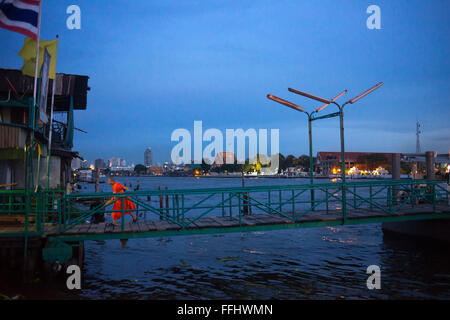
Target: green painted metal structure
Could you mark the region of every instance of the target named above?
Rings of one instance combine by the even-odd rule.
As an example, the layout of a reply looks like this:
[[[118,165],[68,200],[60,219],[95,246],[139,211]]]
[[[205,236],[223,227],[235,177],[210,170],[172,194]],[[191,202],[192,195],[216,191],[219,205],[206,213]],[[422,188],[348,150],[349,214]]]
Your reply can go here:
[[[383,180],[377,181],[348,182],[344,185],[340,183],[324,183],[295,185],[166,190],[150,190],[118,194],[108,193],[79,193],[67,194],[63,191],[42,191],[31,193],[24,191],[0,191],[0,215],[21,215],[25,216],[23,232],[0,233],[1,237],[22,236],[26,239],[33,236],[48,237],[47,228],[57,226],[58,232],[52,234],[50,238],[68,241],[80,241],[94,239],[107,239],[196,234],[203,233],[221,233],[257,230],[267,230],[353,224],[420,219],[433,219],[450,217],[449,193],[443,183],[432,180]],[[178,226],[178,230],[158,232],[139,233],[107,233],[92,235],[88,234],[73,236],[69,231],[78,225],[83,224],[96,214],[113,213],[111,198],[117,201],[127,198],[136,204],[135,212],[141,220],[149,220],[153,219],[170,221]],[[227,228],[213,228],[212,230],[196,229],[193,225],[196,221],[206,216],[239,219],[239,224],[248,211],[244,210],[244,206],[251,206],[255,217],[260,213],[271,214],[291,220],[293,224]],[[338,214],[340,218],[336,221],[306,222],[298,222],[299,218],[312,214],[315,210],[320,210],[327,214]],[[412,209],[422,204],[430,205],[430,212],[417,216],[397,215],[398,210]],[[354,210],[379,211],[383,216],[347,219],[349,209]],[[122,213],[120,231],[125,231],[125,219],[131,219]],[[447,213],[436,209],[437,204],[447,206]],[[310,197],[310,190],[314,190],[315,198],[313,202]],[[342,197],[345,188],[347,198]],[[92,206],[87,204],[98,203]],[[121,211],[125,211],[123,205]]]

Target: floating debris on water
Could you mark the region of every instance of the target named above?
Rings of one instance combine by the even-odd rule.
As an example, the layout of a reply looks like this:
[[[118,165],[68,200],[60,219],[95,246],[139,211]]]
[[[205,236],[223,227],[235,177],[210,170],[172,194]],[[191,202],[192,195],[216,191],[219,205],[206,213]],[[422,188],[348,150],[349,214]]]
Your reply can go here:
[[[182,264],[181,265],[177,265],[177,267],[190,267],[190,264],[186,263],[184,260],[180,260],[180,261]]]
[[[224,258],[216,258],[217,261],[225,262],[230,261],[235,261],[239,259],[239,257],[228,257]]]

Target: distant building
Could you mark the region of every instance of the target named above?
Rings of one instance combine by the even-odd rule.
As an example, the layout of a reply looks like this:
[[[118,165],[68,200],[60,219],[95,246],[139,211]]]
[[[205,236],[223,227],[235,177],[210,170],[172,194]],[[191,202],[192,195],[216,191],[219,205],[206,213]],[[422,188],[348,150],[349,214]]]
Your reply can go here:
[[[147,169],[147,173],[152,175],[161,176],[163,174],[164,168],[162,167],[150,167]]]
[[[341,157],[341,152],[322,152],[317,152],[317,165],[319,166],[321,173],[327,175],[332,173],[333,169],[340,169]],[[360,157],[369,156],[376,156],[381,157],[386,159],[387,164],[390,164],[392,159],[392,153],[363,152],[345,152],[345,166],[347,170],[355,166],[357,162]]]
[[[79,168],[84,168],[82,169],[88,168],[88,164],[87,160],[83,160],[82,162],[81,160],[81,167]]]
[[[94,165],[96,169],[104,169],[105,167],[105,161],[102,159],[97,159],[96,158],[95,163]]]
[[[120,166],[125,167],[126,165],[126,160],[124,159],[120,159]]]
[[[152,152],[151,148],[147,148],[144,153],[144,165],[147,167],[151,167],[152,165]]]
[[[236,159],[234,153],[230,152],[218,152],[216,155],[213,165],[213,167],[219,167],[224,164],[234,164],[234,163]]]
[[[119,158],[110,158],[108,162],[109,162],[108,165],[110,167],[116,167],[121,166],[121,159]]]

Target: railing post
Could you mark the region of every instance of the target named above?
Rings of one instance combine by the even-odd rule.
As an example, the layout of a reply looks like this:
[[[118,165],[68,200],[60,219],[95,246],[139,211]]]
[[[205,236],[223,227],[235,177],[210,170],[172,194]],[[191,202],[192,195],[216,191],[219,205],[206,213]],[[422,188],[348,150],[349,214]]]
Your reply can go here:
[[[165,197],[166,213],[166,217],[170,217],[169,199],[169,197],[167,193]],[[167,185],[165,188],[166,192],[168,189]]]
[[[271,199],[271,192],[269,189],[268,194],[268,202],[269,210],[270,214],[272,214]]]
[[[373,208],[373,195],[372,184],[370,184],[369,187],[369,195],[370,209],[372,212]]]
[[[158,190],[159,188],[160,194],[159,198],[160,206],[160,220],[163,220],[164,213],[163,208],[163,194],[162,196],[161,191],[162,187],[160,183]]]
[[[241,209],[241,194],[243,193],[239,193],[239,200],[238,204],[239,214],[239,225],[243,224],[242,223],[242,219],[241,214],[242,216]]]
[[[121,228],[123,232],[125,228],[125,216],[124,209],[125,203],[125,199],[126,198],[122,197],[121,206],[122,219],[121,224]]]
[[[437,198],[435,185],[432,181],[431,183],[432,184],[431,187],[431,193],[433,198],[432,202],[433,206],[433,212],[437,211],[436,210],[436,196]]]
[[[343,220],[343,224],[345,224],[347,220],[347,216],[346,195],[346,186],[345,182],[343,183],[342,184],[342,204]],[[344,174],[345,176],[345,173]]]
[[[230,222],[232,219],[232,200],[231,193],[229,193],[229,212]]]
[[[282,192],[283,191],[279,190],[279,211],[282,212]]]
[[[39,232],[40,228],[41,207],[41,196],[40,192],[36,193],[35,192],[36,198],[36,205],[35,222],[35,231],[38,232]]]
[[[182,194],[182,222],[184,225],[185,217],[185,207],[184,209],[185,203],[184,198],[184,194]]]
[[[62,209],[62,205],[61,203],[63,198],[59,198],[57,201],[58,212],[59,220],[59,233],[63,232],[62,231],[62,219],[63,221],[62,216],[63,212]]]
[[[388,188],[387,200],[390,213],[392,213],[392,186],[389,185]]]
[[[295,201],[294,197],[295,195],[294,189],[291,190],[292,196],[292,216],[294,219],[295,215]],[[314,203],[312,200],[311,204],[313,205]]]
[[[177,211],[178,220],[179,222],[180,218],[182,210],[180,206],[180,197],[178,194],[177,197],[177,206],[178,210]],[[182,197],[182,195],[180,196]]]
[[[222,207],[221,205],[222,209],[222,217],[226,216],[225,215],[225,211],[224,207],[225,203],[224,205],[225,197],[223,192],[221,193],[222,201]]]

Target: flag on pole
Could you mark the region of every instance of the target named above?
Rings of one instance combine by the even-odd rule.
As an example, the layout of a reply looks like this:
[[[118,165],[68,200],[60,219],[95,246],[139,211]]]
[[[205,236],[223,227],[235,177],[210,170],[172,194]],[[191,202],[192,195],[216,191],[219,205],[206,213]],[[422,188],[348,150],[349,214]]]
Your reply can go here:
[[[34,77],[35,74],[36,58],[36,50],[37,44],[35,40],[28,38],[26,38],[23,46],[19,54],[24,60],[24,64],[22,68],[22,74]],[[55,79],[56,75],[56,63],[57,53],[58,39],[54,40],[42,40],[42,38],[39,42],[39,62],[38,67],[39,71],[42,66],[44,59],[44,52],[46,49],[51,58],[49,77],[51,79]]]
[[[3,0],[0,4],[0,27],[11,31],[20,33],[35,40],[38,38],[38,30],[39,28],[38,23],[40,7],[40,0]]]
[[[48,119],[46,111],[47,109],[48,84],[49,80],[49,72],[51,60],[51,57],[47,51],[48,50],[45,50],[44,55],[44,60],[42,68],[41,79],[40,93],[39,104],[40,113],[39,120],[40,120],[44,123],[48,123]]]

